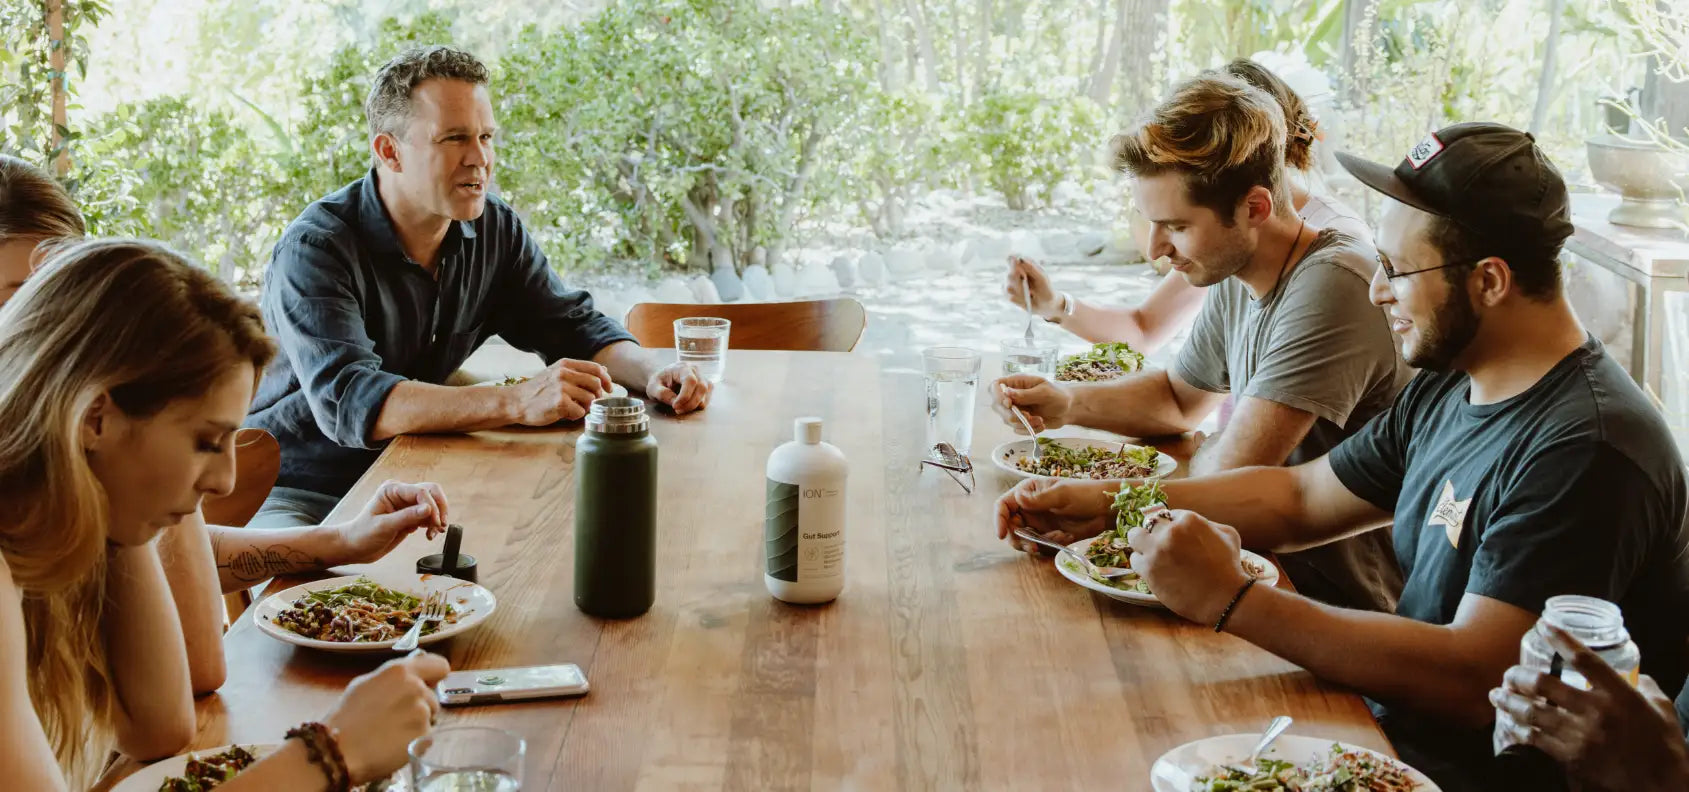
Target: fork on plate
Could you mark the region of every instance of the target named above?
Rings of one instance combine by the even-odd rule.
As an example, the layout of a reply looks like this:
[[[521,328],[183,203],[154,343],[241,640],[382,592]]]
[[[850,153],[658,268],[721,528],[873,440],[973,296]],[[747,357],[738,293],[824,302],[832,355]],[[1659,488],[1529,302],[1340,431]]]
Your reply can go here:
[[[426,599],[422,609],[409,631],[394,645],[393,650],[397,652],[409,652],[416,649],[424,626],[429,623],[438,623],[443,621],[449,613],[449,607],[443,595],[435,595]]]

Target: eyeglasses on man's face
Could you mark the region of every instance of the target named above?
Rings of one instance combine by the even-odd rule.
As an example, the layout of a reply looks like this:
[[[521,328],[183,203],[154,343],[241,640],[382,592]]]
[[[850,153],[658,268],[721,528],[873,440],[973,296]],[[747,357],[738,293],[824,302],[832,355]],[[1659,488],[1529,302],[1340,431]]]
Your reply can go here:
[[[1389,281],[1423,273],[1460,266],[1475,266],[1477,262],[1458,262],[1404,272],[1396,271],[1388,258],[1380,254],[1376,258],[1379,267]]]

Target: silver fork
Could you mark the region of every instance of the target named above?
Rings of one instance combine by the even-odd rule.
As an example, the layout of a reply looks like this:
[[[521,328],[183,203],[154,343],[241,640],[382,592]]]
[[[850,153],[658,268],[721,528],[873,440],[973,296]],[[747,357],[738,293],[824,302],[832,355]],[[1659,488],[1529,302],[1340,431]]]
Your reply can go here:
[[[1095,578],[1106,580],[1111,580],[1136,575],[1132,569],[1115,567],[1105,568],[1098,567],[1080,554],[1060,544],[1043,539],[1022,528],[1015,528],[1014,532],[1016,536],[1054,550],[1075,560],[1087,574]]]
[[[417,648],[418,642],[425,624],[442,622],[448,614],[448,606],[443,596],[426,599],[422,610],[411,628],[393,647],[394,652],[409,652]]]

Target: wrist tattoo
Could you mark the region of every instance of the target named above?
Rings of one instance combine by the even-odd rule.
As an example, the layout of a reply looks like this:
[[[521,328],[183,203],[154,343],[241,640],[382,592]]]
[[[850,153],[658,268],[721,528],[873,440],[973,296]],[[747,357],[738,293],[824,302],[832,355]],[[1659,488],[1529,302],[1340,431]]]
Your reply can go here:
[[[213,548],[218,570],[227,570],[231,577],[242,582],[256,582],[291,573],[322,568],[328,565],[324,559],[312,556],[288,545],[279,544],[245,549],[225,554],[221,547],[221,543],[214,538]]]

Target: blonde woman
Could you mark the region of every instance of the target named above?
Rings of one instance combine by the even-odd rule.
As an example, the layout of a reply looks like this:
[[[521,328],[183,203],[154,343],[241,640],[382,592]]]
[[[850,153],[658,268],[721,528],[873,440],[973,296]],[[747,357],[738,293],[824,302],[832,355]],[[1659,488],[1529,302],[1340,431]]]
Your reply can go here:
[[[188,648],[191,687],[198,695],[221,687],[227,673],[222,652],[223,608],[220,594],[246,589],[274,576],[378,560],[408,534],[422,527],[432,538],[443,526],[442,507],[432,502],[436,487],[390,483],[382,487],[359,516],[346,523],[268,530],[208,527],[197,512],[184,518],[178,528],[165,534],[157,544]],[[55,239],[80,238],[85,232],[83,218],[64,188],[46,172],[22,160],[0,154],[0,305],[16,293]]]
[[[184,748],[195,730],[186,651],[154,540],[197,510],[202,497],[228,492],[234,477],[231,437],[245,414],[259,373],[275,352],[254,305],[235,296],[219,281],[156,243],[96,239],[56,247],[0,315],[0,735],[0,760],[10,789],[65,789],[86,779],[107,743],[141,759],[166,755]],[[228,789],[326,789],[346,778],[358,783],[378,777],[402,765],[407,741],[427,731],[436,706],[430,686],[448,671],[444,659],[423,655],[394,661],[353,683],[334,712],[224,788]],[[335,742],[345,761],[335,762],[325,743]]]
[[[1137,307],[1100,306],[1055,290],[1044,268],[1025,258],[1011,258],[1004,293],[1015,306],[1023,305],[1026,288],[1030,287],[1032,312],[1091,342],[1122,341],[1145,353],[1157,350],[1192,321],[1202,304],[1206,288],[1193,285],[1177,272],[1169,272],[1146,300]],[[1333,229],[1371,245],[1371,233],[1358,213],[1334,198],[1312,191],[1317,176],[1312,147],[1319,135],[1317,122],[1300,96],[1273,72],[1244,57],[1230,62],[1222,71],[1245,81],[1275,99],[1283,111],[1288,133],[1284,154],[1286,183],[1293,207],[1311,230]],[[1148,221],[1136,214],[1133,220],[1135,238],[1149,239]]]

